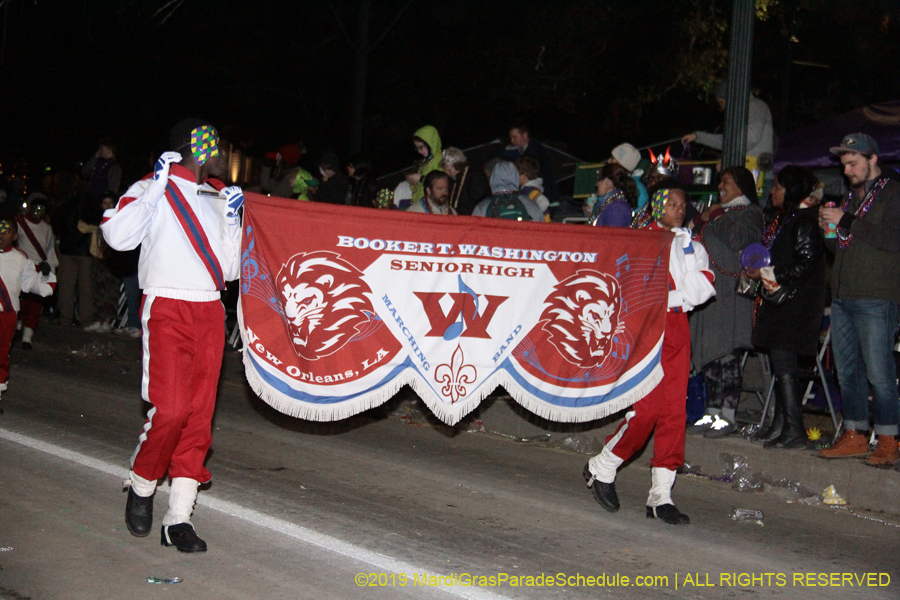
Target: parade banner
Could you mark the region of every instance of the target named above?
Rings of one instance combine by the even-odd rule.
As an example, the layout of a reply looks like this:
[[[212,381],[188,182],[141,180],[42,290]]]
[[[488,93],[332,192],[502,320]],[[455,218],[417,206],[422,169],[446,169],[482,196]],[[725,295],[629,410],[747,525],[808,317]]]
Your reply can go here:
[[[317,421],[339,420],[384,403],[408,383],[440,420],[454,425],[500,384],[525,408],[549,420],[579,423],[600,418],[632,405],[653,389],[662,378],[660,359],[667,301],[670,233],[467,217],[418,214],[294,201],[248,193],[245,202],[239,318],[243,340],[246,377],[257,395],[284,414]]]

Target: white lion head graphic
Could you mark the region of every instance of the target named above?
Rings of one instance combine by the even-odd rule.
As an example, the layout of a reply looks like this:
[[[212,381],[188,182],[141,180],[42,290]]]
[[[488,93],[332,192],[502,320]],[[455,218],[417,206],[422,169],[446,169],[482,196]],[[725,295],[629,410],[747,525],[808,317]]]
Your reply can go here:
[[[295,351],[302,359],[313,360],[333,354],[347,343],[358,331],[360,325],[368,321],[374,312],[367,294],[371,294],[371,290],[363,280],[361,271],[332,252],[313,252],[295,255],[282,267],[276,279],[276,286],[280,296],[279,300],[287,320],[290,338]]]
[[[545,301],[547,305],[540,318],[544,329],[549,335],[549,339],[566,361],[583,368],[600,367],[610,354],[614,336],[620,328],[621,298],[619,281],[613,276],[589,270],[581,270],[559,283]]]

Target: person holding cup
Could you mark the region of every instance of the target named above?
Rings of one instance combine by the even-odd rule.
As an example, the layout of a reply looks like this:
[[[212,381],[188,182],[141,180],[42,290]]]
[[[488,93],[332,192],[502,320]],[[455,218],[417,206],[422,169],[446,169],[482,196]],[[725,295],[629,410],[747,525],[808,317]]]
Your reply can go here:
[[[768,426],[752,436],[751,441],[764,444],[766,448],[789,449],[806,447],[807,436],[802,418],[803,393],[799,376],[798,357],[816,355],[826,294],[823,232],[818,225],[818,199],[813,193],[817,181],[808,169],[788,165],[777,174],[770,197],[771,205],[776,212],[764,229],[763,243],[771,255],[769,265],[762,268],[745,268],[750,278],[761,282],[758,299],[758,306],[752,337],[753,345],[767,349],[775,378],[775,407],[772,419]]]

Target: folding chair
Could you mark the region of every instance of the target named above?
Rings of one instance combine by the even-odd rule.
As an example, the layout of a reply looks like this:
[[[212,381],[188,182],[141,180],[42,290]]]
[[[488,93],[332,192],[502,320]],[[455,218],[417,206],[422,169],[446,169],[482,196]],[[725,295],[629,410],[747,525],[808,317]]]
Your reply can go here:
[[[126,326],[128,317],[127,306],[127,296],[126,296],[124,283],[120,283],[119,289],[120,293],[117,309],[117,315],[113,322],[113,329],[119,329]]]
[[[829,326],[824,338],[821,348],[816,356],[816,364],[813,377],[808,384],[801,404],[805,406],[810,399],[814,398],[815,394],[812,391],[817,376],[821,383],[835,431],[834,440],[837,440],[842,426],[842,418],[838,420],[833,404],[824,368],[823,369],[822,361],[827,351],[830,342],[831,332]]]
[[[768,354],[749,348],[743,350],[741,361],[741,373],[743,374],[751,354],[755,355],[759,359],[763,374],[764,386],[762,389],[756,388],[749,389],[742,387],[741,392],[752,392],[756,397],[762,407],[762,412],[758,426],[762,427],[765,422],[774,389],[775,379],[771,369]]]

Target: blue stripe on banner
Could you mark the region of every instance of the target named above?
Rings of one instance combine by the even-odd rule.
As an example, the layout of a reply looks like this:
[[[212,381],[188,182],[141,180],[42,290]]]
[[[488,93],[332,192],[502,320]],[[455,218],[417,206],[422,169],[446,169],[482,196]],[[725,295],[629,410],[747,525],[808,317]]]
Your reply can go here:
[[[544,391],[536,387],[523,378],[513,365],[509,357],[506,358],[499,368],[504,370],[527,392],[537,398],[553,406],[570,407],[576,408],[596,406],[614,400],[627,393],[644,382],[656,366],[661,362],[661,346],[656,354],[645,367],[627,382],[614,388],[613,390],[606,394],[596,396],[572,398],[559,396]]]
[[[629,392],[643,383],[653,370],[661,361],[661,348],[648,364],[638,373],[627,382],[614,388],[611,392],[602,395],[576,398],[561,397],[537,388],[527,381],[517,372],[508,357],[498,368],[505,370],[522,388],[535,397],[554,406],[578,408],[595,406],[612,401]],[[295,400],[317,405],[336,404],[353,400],[369,393],[387,384],[407,368],[417,369],[409,357],[402,363],[390,371],[381,381],[365,390],[347,396],[316,396],[295,389],[263,368],[252,354],[248,354],[254,369],[268,386]]]
[[[381,381],[367,389],[354,394],[343,396],[316,396],[297,390],[259,366],[258,362],[252,353],[247,353],[256,372],[265,382],[268,386],[293,399],[317,405],[328,404],[336,404],[352,400],[370,393],[388,383],[396,377],[404,370],[414,366],[409,357],[402,363],[390,371]]]
[[[198,229],[199,225],[193,220],[187,211],[178,192],[170,182],[166,185],[170,190],[176,205],[184,220],[189,226],[191,234],[195,239],[197,247],[201,250],[203,259],[208,263],[208,268],[216,280],[215,282],[220,289],[224,289],[224,277],[216,265],[211,255],[212,250],[205,245]]]

